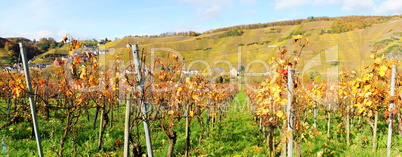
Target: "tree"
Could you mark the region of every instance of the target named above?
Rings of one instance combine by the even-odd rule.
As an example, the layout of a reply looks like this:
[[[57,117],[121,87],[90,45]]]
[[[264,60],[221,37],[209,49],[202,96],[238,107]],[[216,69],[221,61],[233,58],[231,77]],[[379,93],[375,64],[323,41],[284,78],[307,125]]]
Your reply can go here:
[[[50,48],[56,48],[58,45],[58,43],[56,42],[54,42],[50,44]]]
[[[108,40],[106,37],[105,39],[101,39],[99,43],[101,44],[105,44],[109,42],[111,42],[111,40]]]
[[[38,44],[37,46],[39,50],[46,51],[50,48],[50,45],[46,43],[41,43],[43,44]]]
[[[47,38],[41,38],[39,41],[39,43],[43,44],[44,43],[48,43],[48,42]]]
[[[8,51],[9,59],[11,63],[17,63],[18,61],[18,57],[19,57],[17,52],[13,50],[9,50],[11,51]]]

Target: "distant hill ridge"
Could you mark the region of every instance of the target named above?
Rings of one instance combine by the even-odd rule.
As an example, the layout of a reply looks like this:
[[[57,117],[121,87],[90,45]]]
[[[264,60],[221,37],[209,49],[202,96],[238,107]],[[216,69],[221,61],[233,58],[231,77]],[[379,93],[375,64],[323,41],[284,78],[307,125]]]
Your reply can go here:
[[[103,41],[105,45],[100,47],[100,49],[112,49],[119,55],[121,59],[128,59],[128,54],[129,50],[125,47],[127,43],[138,43],[140,47],[149,51],[153,48],[161,48],[174,50],[185,57],[187,66],[190,63],[197,60],[203,60],[213,68],[219,67],[228,70],[230,67],[213,63],[220,60],[225,60],[230,62],[232,67],[238,68],[239,64],[249,69],[246,70],[257,72],[262,72],[266,71],[263,66],[251,63],[256,60],[260,60],[266,62],[272,57],[277,56],[278,52],[278,47],[285,47],[291,51],[295,48],[290,40],[293,35],[302,35],[308,37],[311,43],[305,50],[302,55],[300,66],[306,68],[305,73],[316,72],[326,75],[328,68],[335,67],[340,69],[346,68],[359,70],[362,66],[370,63],[370,56],[375,48],[373,46],[379,47],[379,54],[385,54],[392,58],[398,55],[401,49],[400,47],[402,31],[402,16],[346,16],[344,17],[310,17],[306,19],[291,20],[265,23],[241,25],[215,29],[201,33],[197,33],[193,31],[172,33],[163,33],[158,36],[127,36],[119,40],[108,42]],[[54,60],[55,55],[50,54],[67,54],[68,48],[55,41],[32,41],[21,38],[0,38],[0,62],[11,62],[4,59],[10,51],[5,49],[5,43],[9,43],[16,44],[17,40],[22,40],[32,47],[34,53],[31,57],[36,62],[48,62]],[[84,42],[95,46],[99,42],[89,40]],[[38,47],[45,46],[49,44],[48,50],[44,51]],[[199,69],[206,69],[206,66],[198,65],[193,65]],[[107,55],[107,59],[114,59],[115,55]],[[311,63],[314,60],[315,64]]]
[[[281,25],[274,25],[254,24],[262,28],[247,27],[249,29],[239,29],[243,26],[236,26],[217,29],[205,33],[201,33],[195,36],[185,35],[182,36],[176,35],[161,37],[143,37],[127,36],[121,39],[107,43],[105,48],[113,48],[123,58],[128,58],[129,50],[124,46],[128,43],[138,43],[140,46],[150,52],[152,48],[161,48],[174,50],[185,57],[187,66],[193,61],[202,60],[209,64],[213,68],[219,67],[228,71],[229,66],[213,64],[219,61],[224,60],[230,62],[232,67],[238,68],[241,65],[250,71],[257,72],[263,72],[267,69],[260,64],[253,63],[253,61],[259,60],[265,62],[278,55],[278,47],[286,47],[290,54],[294,48],[291,39],[293,35],[302,35],[308,38],[311,44],[305,48],[301,57],[300,68],[306,73],[319,73],[323,75],[327,75],[330,68],[338,68],[341,72],[343,68],[359,70],[368,64],[373,63],[370,57],[377,46],[379,49],[378,55],[384,54],[389,57],[397,57],[401,50],[400,46],[401,42],[402,28],[402,20],[401,16],[348,16],[331,18],[325,17],[312,17],[302,20],[295,20],[294,24],[291,21],[285,22]],[[243,30],[235,35],[223,35],[231,30]],[[207,67],[199,64],[195,68],[202,69],[207,69]],[[239,56],[240,55],[241,60],[239,63]],[[237,53],[241,50],[241,54]],[[193,67],[185,67],[190,69]]]

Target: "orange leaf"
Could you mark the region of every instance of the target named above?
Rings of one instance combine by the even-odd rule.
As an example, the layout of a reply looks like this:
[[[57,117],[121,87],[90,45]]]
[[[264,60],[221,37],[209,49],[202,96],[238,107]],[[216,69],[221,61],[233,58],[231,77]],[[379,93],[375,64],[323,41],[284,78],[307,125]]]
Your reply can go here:
[[[59,65],[64,65],[66,62],[66,60],[63,60],[59,62]]]
[[[75,49],[81,48],[82,43],[77,43],[79,44],[75,45]]]
[[[78,41],[74,39],[70,42],[74,45],[75,45],[79,42]]]
[[[162,65],[163,65],[163,62],[159,59],[157,59],[156,62]]]
[[[178,55],[174,53],[172,53],[172,57],[177,60],[178,59]]]
[[[82,86],[82,82],[77,80],[75,81],[78,86]]]
[[[93,57],[93,54],[90,52],[86,53],[86,54],[89,59]]]
[[[93,85],[98,85],[98,81],[97,78],[92,75],[90,75],[89,80],[90,84]]]
[[[38,81],[42,84],[46,83],[46,80],[42,79],[41,79]]]
[[[68,39],[68,37],[66,35],[64,38],[63,36],[62,42],[66,42]]]
[[[78,63],[76,64],[80,64],[81,60],[82,59],[78,56],[77,56],[73,59]]]

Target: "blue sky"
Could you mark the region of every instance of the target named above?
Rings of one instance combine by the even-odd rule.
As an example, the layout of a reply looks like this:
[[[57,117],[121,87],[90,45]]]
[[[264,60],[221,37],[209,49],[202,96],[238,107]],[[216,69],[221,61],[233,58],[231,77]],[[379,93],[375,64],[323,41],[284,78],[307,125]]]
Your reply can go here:
[[[106,38],[111,39],[120,38],[129,35],[153,35],[168,32],[192,31],[202,32],[212,29],[243,24],[262,23],[268,22],[306,18],[310,16],[328,16],[333,17],[337,16],[358,15],[387,15],[402,14],[402,0],[264,0],[151,0],[129,0],[125,1],[119,0],[0,0],[2,8],[0,12],[0,37],[26,37],[30,39],[38,39],[42,37],[52,37],[59,40],[67,33],[78,39],[97,39]]]

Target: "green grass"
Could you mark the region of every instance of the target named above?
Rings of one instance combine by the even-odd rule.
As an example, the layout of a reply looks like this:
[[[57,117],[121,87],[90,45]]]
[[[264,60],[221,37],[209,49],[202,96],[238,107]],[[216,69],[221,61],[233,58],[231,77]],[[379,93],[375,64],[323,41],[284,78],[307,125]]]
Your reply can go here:
[[[193,154],[196,155],[225,156],[245,155],[252,156],[264,156],[265,152],[261,145],[264,139],[262,137],[257,124],[254,120],[251,112],[247,110],[248,108],[247,97],[244,92],[239,92],[234,99],[228,112],[222,120],[216,123],[212,129],[211,133],[209,138],[205,139],[200,145],[196,147],[194,151],[199,153]]]
[[[6,50],[4,48],[0,48],[0,65],[8,65],[10,61]]]
[[[4,48],[0,48],[0,57],[3,57],[8,56],[7,53],[7,52]]]
[[[228,108],[221,113],[216,114],[216,123],[210,122],[209,133],[209,137],[203,136],[202,142],[198,143],[201,132],[201,126],[195,118],[191,122],[191,156],[266,156],[267,152],[265,137],[258,127],[259,124],[254,119],[249,107],[247,95],[243,92],[239,92],[233,99]],[[332,114],[330,134],[329,139],[326,135],[326,119],[323,111],[320,110],[317,125],[318,132],[314,132],[312,127],[308,127],[305,132],[299,132],[299,137],[303,137],[300,142],[302,156],[317,156],[321,154],[324,156],[351,156],[355,157],[374,156],[384,156],[386,149],[387,123],[381,118],[378,124],[378,148],[376,153],[371,152],[372,136],[372,132],[370,126],[362,119],[359,124],[358,117],[353,118],[351,132],[351,146],[346,146],[344,129],[341,116]],[[99,119],[96,128],[92,128],[92,121],[94,109],[89,110],[89,121],[84,114],[79,120],[74,132],[68,136],[64,149],[64,155],[91,156],[110,156],[114,154],[122,157],[123,149],[122,145],[116,145],[116,140],[123,142],[124,128],[124,107],[122,106],[114,110],[114,114],[115,118],[112,122],[113,126],[108,125],[104,135],[104,145],[100,151],[97,150]],[[27,121],[23,121],[0,130],[0,137],[4,138],[9,154],[13,156],[37,156],[37,149],[32,130],[32,125]],[[65,121],[52,115],[52,119],[44,120],[42,114],[39,114],[39,123],[41,134],[43,148],[45,156],[57,156],[57,152],[59,147],[60,138],[63,132]],[[154,156],[166,156],[167,148],[167,137],[162,133],[157,121],[151,121],[151,132],[154,151]],[[176,122],[175,130],[178,134],[178,139],[176,144],[174,153],[178,156],[183,155],[184,151],[185,135],[184,120]],[[393,156],[402,155],[402,150],[397,144],[402,143],[402,138],[397,136],[395,131],[393,138],[393,143],[392,152]],[[138,127],[140,144],[144,154],[146,149],[142,124]],[[307,110],[306,115],[307,115],[306,124],[312,126],[312,112]],[[1,102],[1,111],[4,113],[5,102]],[[280,134],[275,132],[275,139],[280,141]],[[208,112],[204,112],[201,116],[205,118]],[[0,125],[5,122],[6,118],[2,118]],[[281,153],[277,151],[277,156]],[[136,132],[135,128],[132,132]]]

